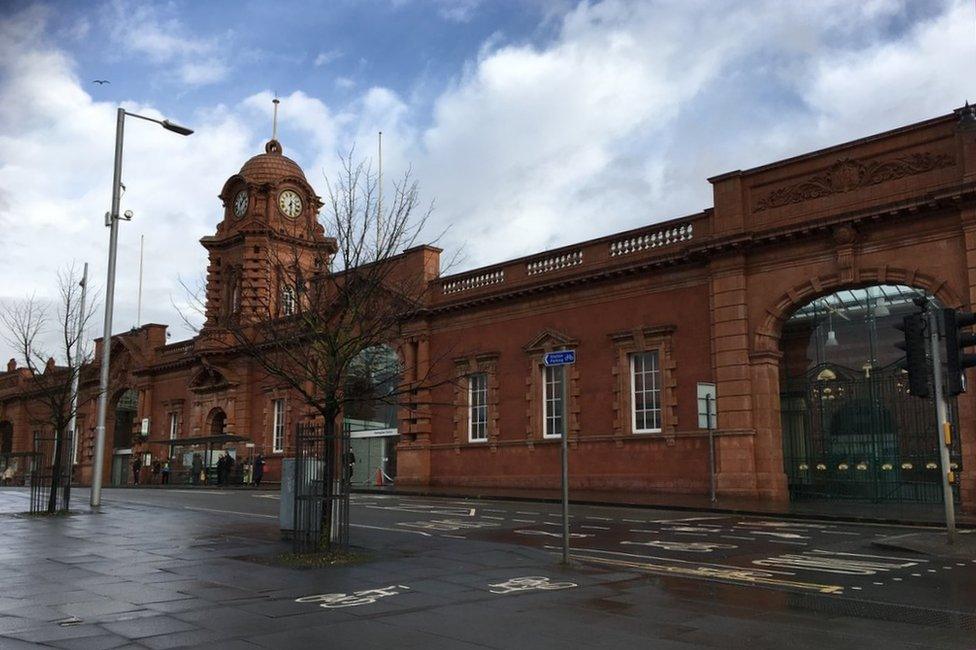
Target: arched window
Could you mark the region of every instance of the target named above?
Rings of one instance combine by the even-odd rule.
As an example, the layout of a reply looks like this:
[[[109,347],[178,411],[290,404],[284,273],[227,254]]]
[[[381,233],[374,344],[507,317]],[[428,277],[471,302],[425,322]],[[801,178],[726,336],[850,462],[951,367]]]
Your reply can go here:
[[[281,298],[282,308],[282,315],[287,316],[293,315],[295,313],[296,301],[296,296],[294,288],[287,284],[283,289]]]

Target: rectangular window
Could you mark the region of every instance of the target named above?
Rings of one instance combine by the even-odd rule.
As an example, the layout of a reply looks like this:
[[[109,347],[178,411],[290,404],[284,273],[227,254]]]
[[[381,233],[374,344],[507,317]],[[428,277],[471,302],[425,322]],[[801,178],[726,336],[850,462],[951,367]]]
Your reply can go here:
[[[169,415],[169,437],[171,440],[178,438],[179,428],[179,412],[171,412]]]
[[[632,354],[631,359],[632,413],[632,424],[634,433],[655,433],[661,431],[660,384],[660,375],[658,350]]]
[[[469,388],[468,392],[469,416],[469,442],[482,441],[487,440],[488,404],[487,400],[488,388],[487,373],[476,373],[468,376]]]
[[[273,408],[273,452],[279,453],[284,451],[285,425],[285,400],[282,398],[272,400]]]
[[[565,430],[565,415],[564,392],[563,388],[565,372],[565,366],[547,366],[543,368],[544,386],[543,405],[544,437],[561,437]]]

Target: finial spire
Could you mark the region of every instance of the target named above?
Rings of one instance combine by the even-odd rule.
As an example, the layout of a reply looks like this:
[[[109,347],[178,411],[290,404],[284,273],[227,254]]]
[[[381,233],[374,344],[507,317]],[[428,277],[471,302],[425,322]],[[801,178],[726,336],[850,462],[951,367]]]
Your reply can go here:
[[[277,140],[277,126],[278,106],[280,101],[276,94],[273,100],[274,107],[273,120],[273,127],[272,140]]]

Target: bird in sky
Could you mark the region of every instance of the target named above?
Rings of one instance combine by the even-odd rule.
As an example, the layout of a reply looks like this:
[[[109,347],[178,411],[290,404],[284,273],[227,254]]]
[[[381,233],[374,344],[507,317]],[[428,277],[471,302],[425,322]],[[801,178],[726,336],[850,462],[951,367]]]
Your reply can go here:
[[[97,79],[92,81],[92,83],[100,85],[108,84],[112,83],[108,80]]]

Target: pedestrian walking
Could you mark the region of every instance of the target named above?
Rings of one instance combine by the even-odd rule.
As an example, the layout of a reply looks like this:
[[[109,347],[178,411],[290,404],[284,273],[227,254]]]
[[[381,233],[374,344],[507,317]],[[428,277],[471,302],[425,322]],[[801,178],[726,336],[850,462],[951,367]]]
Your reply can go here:
[[[222,454],[218,459],[216,465],[217,485],[222,485],[224,482],[225,471],[226,465],[226,456]]]
[[[253,477],[253,466],[252,461],[248,460],[243,463],[242,480],[243,485],[247,486],[251,485]]]
[[[161,476],[162,484],[165,485],[169,484],[170,472],[170,464],[168,458],[163,464],[161,470]]]
[[[346,482],[351,484],[356,462],[356,458],[354,453],[351,449],[344,454],[345,476]]]
[[[254,462],[253,473],[253,479],[255,487],[260,487],[263,476],[265,464],[266,463],[263,457],[263,454],[259,454]]]
[[[134,460],[132,464],[133,480],[133,485],[139,485],[139,474],[142,467],[142,463],[141,459],[137,456]]]
[[[229,486],[232,482],[232,478],[234,469],[235,461],[228,451],[225,455],[224,476],[224,484]]]
[[[161,465],[160,461],[157,459],[152,462],[151,468],[152,478],[152,483],[156,483],[160,481]]]

